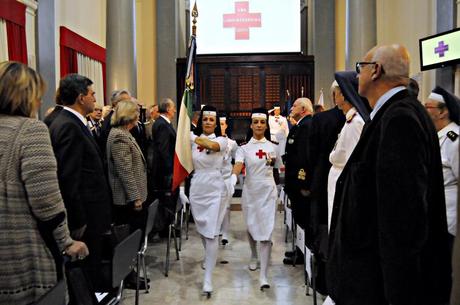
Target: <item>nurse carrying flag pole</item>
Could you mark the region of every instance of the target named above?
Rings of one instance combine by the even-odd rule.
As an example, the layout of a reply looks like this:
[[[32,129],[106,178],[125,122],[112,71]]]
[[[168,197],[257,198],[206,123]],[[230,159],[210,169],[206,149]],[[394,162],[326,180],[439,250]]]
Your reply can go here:
[[[196,17],[198,17],[198,9],[197,11],[196,1],[191,14],[193,18],[192,34],[190,40],[187,61],[187,66],[185,82],[185,88],[180,107],[174,158],[172,191],[176,190],[178,186],[182,183],[193,170],[192,154],[190,142],[190,131],[192,112],[192,105],[194,104],[195,96],[194,84],[195,78],[196,37]],[[181,189],[181,196],[183,192]]]

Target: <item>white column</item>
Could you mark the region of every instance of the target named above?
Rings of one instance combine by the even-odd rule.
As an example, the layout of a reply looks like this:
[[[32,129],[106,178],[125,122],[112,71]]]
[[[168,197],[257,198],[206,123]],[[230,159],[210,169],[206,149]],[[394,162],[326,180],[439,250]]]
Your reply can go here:
[[[107,1],[106,54],[106,72],[107,82],[106,93],[108,97],[114,89],[127,89],[135,96],[137,96],[137,78],[136,47],[135,6],[135,0],[111,0]]]
[[[345,48],[346,52],[345,56],[346,66],[347,70],[354,70],[356,62],[361,60],[368,50],[375,46],[377,42],[376,35],[376,0],[347,0],[346,5],[346,44]]]
[[[56,64],[57,60],[56,55],[56,45],[57,47],[56,36],[57,32],[55,27],[56,23],[56,0],[40,0],[37,18],[38,19],[37,26],[38,27],[37,34],[37,69],[47,83],[47,90],[42,99],[42,103],[40,115],[42,116],[46,109],[55,105],[56,84],[58,79],[57,74],[57,68]]]

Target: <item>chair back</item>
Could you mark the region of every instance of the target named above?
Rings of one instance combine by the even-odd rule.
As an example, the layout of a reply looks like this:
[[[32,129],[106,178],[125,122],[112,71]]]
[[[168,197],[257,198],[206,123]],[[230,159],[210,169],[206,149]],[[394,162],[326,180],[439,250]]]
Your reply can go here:
[[[152,231],[154,224],[156,216],[158,209],[159,203],[159,199],[156,199],[148,208],[148,213],[145,230],[145,236],[149,236],[147,235]]]
[[[141,239],[142,233],[140,229],[138,229],[132,233],[118,244],[116,246],[114,250],[113,258],[112,263],[112,288],[119,287],[122,280],[132,271],[134,266],[134,262],[137,257],[139,246]]]
[[[35,303],[35,305],[51,305],[49,304],[58,305],[65,305],[66,303],[66,290],[65,281],[62,279],[52,288]]]

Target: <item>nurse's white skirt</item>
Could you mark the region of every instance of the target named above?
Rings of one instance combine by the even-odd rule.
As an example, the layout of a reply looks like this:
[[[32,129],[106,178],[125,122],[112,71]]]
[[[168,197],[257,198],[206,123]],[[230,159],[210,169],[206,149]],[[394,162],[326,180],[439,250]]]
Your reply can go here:
[[[249,233],[255,241],[266,241],[270,240],[274,228],[277,196],[277,189],[273,178],[263,179],[250,179],[246,178],[243,188],[241,201],[243,212]]]
[[[190,192],[190,203],[195,223],[198,233],[207,238],[213,238],[219,235],[224,215],[226,205],[224,202],[223,198],[227,196],[227,189],[221,174],[219,170],[213,169],[196,170],[191,181]]]

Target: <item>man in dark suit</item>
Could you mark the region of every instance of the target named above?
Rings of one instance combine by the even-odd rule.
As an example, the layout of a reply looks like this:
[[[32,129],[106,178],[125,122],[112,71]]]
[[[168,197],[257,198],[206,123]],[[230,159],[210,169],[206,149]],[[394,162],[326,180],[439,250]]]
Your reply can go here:
[[[90,131],[85,117],[93,111],[95,103],[94,92],[92,88],[92,81],[82,75],[70,74],[60,81],[59,87],[60,97],[63,105],[63,109],[50,126],[51,139],[58,166],[58,177],[60,189],[67,212],[69,228],[74,239],[84,241],[88,246],[90,254],[86,266],[95,287],[98,285],[102,247],[102,235],[110,230],[111,218],[111,192],[105,176],[102,159],[101,152],[95,140]]]
[[[305,228],[306,223],[309,218],[309,202],[311,178],[310,173],[308,150],[308,141],[311,125],[313,110],[312,102],[307,98],[298,98],[292,106],[290,115],[297,121],[296,125],[292,127],[287,138],[286,148],[286,152],[283,159],[285,166],[285,190],[291,203],[294,220],[300,227]],[[290,252],[286,252],[286,258],[282,261],[287,264],[292,264],[291,258],[295,255]],[[298,263],[302,262],[303,256],[300,251],[297,251],[299,255],[294,256],[299,259]]]
[[[52,111],[47,115],[45,117],[43,121],[47,126],[49,128],[51,124],[58,115],[63,108],[62,103],[59,96],[59,90],[57,90],[55,99],[56,105]]]
[[[406,90],[409,71],[409,55],[405,47],[397,45],[375,47],[366,54],[363,62],[357,63],[357,71],[359,75],[359,94],[367,98],[372,109],[369,122],[365,125],[360,139],[337,182],[330,233],[327,275],[328,292],[337,305],[382,305],[386,304],[423,305],[447,304],[451,286],[451,269],[443,188],[443,180],[438,140],[433,124],[420,102]]]
[[[460,305],[460,243],[459,234],[457,234],[454,244],[454,250],[452,259],[453,267],[453,281],[451,297],[451,301],[450,305]],[[460,196],[459,194],[457,201],[457,219],[460,219]],[[460,222],[457,222],[457,232],[460,232]],[[459,185],[458,189],[460,194],[460,182],[459,180]]]
[[[119,90],[114,90],[111,94],[111,99],[110,97],[112,108],[110,111],[103,119],[101,130],[101,135],[100,139],[101,147],[104,159],[105,159],[106,146],[109,133],[110,133],[111,125],[111,119],[115,108],[119,101],[126,99],[131,99],[131,95],[129,91],[126,89],[123,89]]]
[[[153,160],[155,160],[153,165],[152,176],[153,179],[152,184],[154,189],[155,197],[160,199],[160,203],[158,213],[159,217],[157,217],[156,230],[163,230],[168,225],[171,219],[171,212],[175,207],[175,200],[171,190],[172,186],[173,164],[175,150],[176,132],[172,125],[172,121],[176,113],[176,107],[174,102],[170,98],[165,98],[160,102],[159,107],[160,115],[152,127],[153,149]]]
[[[342,127],[345,121],[345,117],[342,111],[337,107],[318,113],[313,116],[310,136],[308,144],[310,159],[312,166],[311,199],[312,211],[311,220],[307,226],[309,233],[308,237],[313,238],[312,234],[317,235],[318,225],[325,225],[325,231],[327,236],[327,185],[329,169],[331,165],[329,161],[329,155],[333,148]],[[306,235],[307,244],[311,250],[314,240],[309,240]]]

